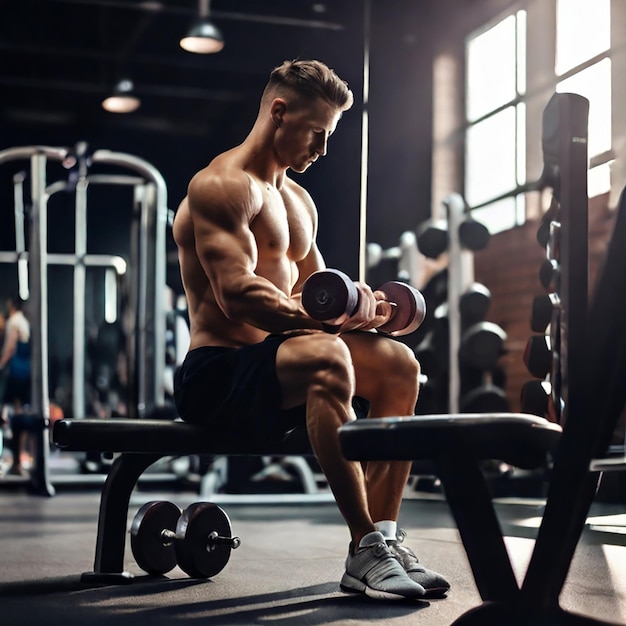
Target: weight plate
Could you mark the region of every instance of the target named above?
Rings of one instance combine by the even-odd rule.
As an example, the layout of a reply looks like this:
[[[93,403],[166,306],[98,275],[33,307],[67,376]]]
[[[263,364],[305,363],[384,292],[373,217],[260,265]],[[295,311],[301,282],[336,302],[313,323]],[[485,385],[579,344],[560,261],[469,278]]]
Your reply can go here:
[[[390,302],[394,302],[397,306],[391,319],[386,323],[379,327],[379,331],[387,333],[392,333],[397,336],[406,335],[411,333],[418,329],[425,319],[426,309],[426,304],[423,296],[420,291],[405,283],[398,281],[389,281],[381,286],[379,290],[384,292]]]
[[[219,573],[226,565],[230,557],[232,547],[225,545],[209,545],[209,535],[214,532],[221,537],[232,537],[231,523],[226,513],[217,505],[207,502],[200,502],[192,504],[184,510],[178,521],[176,531],[177,539],[175,545],[176,554],[179,567],[192,578],[209,578]]]
[[[134,558],[141,569],[152,575],[162,575],[173,569],[177,563],[176,555],[172,541],[163,537],[163,530],[175,531],[178,520],[181,514],[179,507],[169,501],[152,501],[143,505],[137,512],[133,519],[131,527],[131,548]]]
[[[334,319],[347,312],[351,314],[355,311],[358,303],[358,292],[354,283],[346,274],[338,270],[328,269],[315,272],[308,277],[303,286],[302,293],[302,304],[309,315],[320,322]]]

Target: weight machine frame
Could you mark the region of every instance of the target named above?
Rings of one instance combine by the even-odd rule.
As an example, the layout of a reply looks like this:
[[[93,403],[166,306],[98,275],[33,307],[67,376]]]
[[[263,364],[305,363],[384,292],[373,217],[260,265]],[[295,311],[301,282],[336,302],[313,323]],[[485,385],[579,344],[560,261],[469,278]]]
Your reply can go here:
[[[15,147],[0,151],[0,164],[25,160],[30,162],[30,193],[32,206],[29,213],[30,237],[28,253],[25,246],[23,202],[20,210],[18,188],[24,180],[23,175],[15,179],[16,217],[16,251],[0,252],[0,262],[17,264],[19,288],[21,295],[29,294],[31,313],[32,368],[31,373],[31,402],[29,414],[36,419],[36,457],[31,479],[35,492],[45,495],[55,495],[48,471],[49,426],[50,422],[48,352],[48,266],[65,265],[74,267],[73,324],[73,415],[79,419],[85,416],[84,366],[85,362],[85,298],[86,268],[91,265],[112,268],[120,276],[130,270],[129,309],[133,315],[123,319],[128,340],[130,399],[129,406],[130,417],[144,417],[164,402],[166,229],[168,219],[166,182],[160,172],[151,164],[136,156],[108,150],[97,150],[89,155],[86,143],[80,142],[75,148],[42,146]],[[87,193],[89,186],[95,184],[132,185],[134,189],[134,205],[129,263],[114,255],[87,255]],[[75,191],[75,249],[73,254],[51,254],[47,248],[48,201],[53,194],[68,190]],[[48,184],[48,162],[60,162],[69,169],[76,168],[77,176],[75,183],[64,180]],[[90,167],[97,164],[120,166],[140,175],[90,174]]]

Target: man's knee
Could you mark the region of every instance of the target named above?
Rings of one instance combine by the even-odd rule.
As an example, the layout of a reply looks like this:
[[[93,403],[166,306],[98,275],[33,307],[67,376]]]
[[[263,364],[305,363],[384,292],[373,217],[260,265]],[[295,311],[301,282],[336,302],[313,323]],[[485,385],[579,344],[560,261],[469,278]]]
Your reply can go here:
[[[307,389],[315,388],[320,391],[334,395],[341,400],[349,401],[354,392],[354,371],[350,352],[344,342],[338,336],[325,333],[317,333],[295,337],[285,342],[281,347],[277,356],[277,363],[280,379],[287,383],[287,388],[294,384]]]
[[[371,359],[373,363],[377,363],[382,371],[383,378],[392,377],[397,377],[407,382],[417,381],[420,373],[420,365],[414,352],[410,347],[399,341],[388,338],[383,338],[382,341],[378,342],[376,348],[371,354]]]
[[[316,335],[316,340],[309,355],[310,361],[310,367],[314,377],[317,381],[321,380],[330,381],[341,386],[348,383],[351,387],[354,377],[354,373],[351,354],[347,346],[338,336],[334,335],[325,334],[323,335]]]
[[[395,342],[398,348],[398,357],[396,361],[403,371],[404,376],[409,380],[418,380],[421,369],[420,364],[413,350],[408,346],[399,342]]]

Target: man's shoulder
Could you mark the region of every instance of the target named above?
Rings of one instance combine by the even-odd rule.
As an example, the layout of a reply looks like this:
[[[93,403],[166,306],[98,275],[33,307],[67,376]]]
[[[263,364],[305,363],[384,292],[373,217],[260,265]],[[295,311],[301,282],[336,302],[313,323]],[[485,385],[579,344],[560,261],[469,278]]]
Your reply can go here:
[[[218,157],[212,161],[205,167],[196,173],[191,180],[190,187],[207,187],[218,188],[222,186],[235,187],[249,184],[249,180],[243,168],[239,166],[231,160]]]
[[[189,195],[193,198],[194,194],[199,194],[203,197],[219,199],[225,198],[238,199],[248,197],[251,192],[252,178],[240,167],[231,163],[220,163],[214,161],[194,176],[189,184]]]
[[[214,161],[194,176],[189,184],[187,199],[190,212],[201,211],[220,212],[224,210],[242,212],[249,217],[257,213],[263,205],[263,196],[259,181],[235,163],[231,161],[221,162]]]

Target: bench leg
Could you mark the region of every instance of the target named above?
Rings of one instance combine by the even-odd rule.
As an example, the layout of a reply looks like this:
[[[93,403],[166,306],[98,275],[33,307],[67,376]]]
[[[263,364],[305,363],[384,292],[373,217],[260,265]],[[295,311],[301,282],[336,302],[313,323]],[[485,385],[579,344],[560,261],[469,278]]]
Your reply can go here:
[[[438,474],[442,481],[451,512],[455,519],[481,598],[485,601],[497,601],[512,607],[519,600],[520,592],[505,545],[500,524],[492,502],[492,497],[478,461],[458,450],[457,453],[437,460]]]
[[[94,571],[82,574],[81,581],[89,582],[116,584],[132,582],[132,575],[124,570],[124,557],[127,529],[127,522],[130,497],[141,474],[152,464],[161,458],[162,454],[145,454],[123,453],[112,464],[101,495],[94,567]]]

